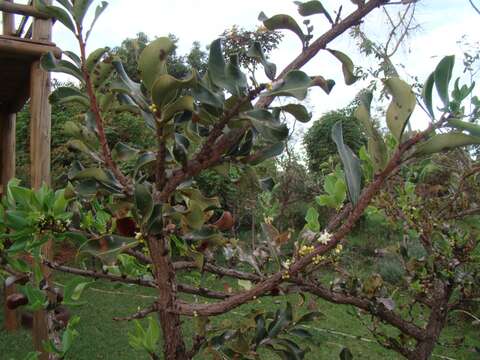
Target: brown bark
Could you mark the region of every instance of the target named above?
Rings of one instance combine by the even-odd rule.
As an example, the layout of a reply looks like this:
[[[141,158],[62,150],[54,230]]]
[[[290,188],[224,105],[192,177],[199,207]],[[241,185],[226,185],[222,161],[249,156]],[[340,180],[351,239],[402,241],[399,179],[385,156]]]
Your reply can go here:
[[[187,360],[188,358],[185,345],[182,334],[181,326],[180,315],[173,310],[177,301],[177,292],[174,267],[169,257],[168,251],[164,237],[158,237],[151,236],[148,240],[148,245],[154,268],[154,272],[159,294],[157,302],[158,312],[164,340],[164,360]]]

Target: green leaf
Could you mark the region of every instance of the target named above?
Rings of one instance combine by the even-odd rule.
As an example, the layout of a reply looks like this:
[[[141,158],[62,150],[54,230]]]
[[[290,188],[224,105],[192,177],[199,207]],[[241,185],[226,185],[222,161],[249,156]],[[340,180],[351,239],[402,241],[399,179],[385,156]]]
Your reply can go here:
[[[65,284],[63,293],[64,299],[64,303],[70,305],[75,305],[79,301],[82,294],[88,285],[93,282],[85,282],[83,278],[79,277],[74,277],[76,278],[71,279]]]
[[[176,161],[180,163],[183,167],[187,164],[188,158],[188,153],[189,141],[186,137],[181,134],[177,133],[176,132],[174,137],[175,141],[172,153]]]
[[[343,165],[350,199],[353,205],[356,205],[361,191],[361,166],[360,161],[353,151],[344,143],[342,125],[341,120],[332,127],[332,139],[336,145]]]
[[[303,72],[298,70],[293,70],[288,73],[285,78],[273,84],[273,88],[269,91],[262,94],[262,96],[289,96],[294,97],[299,100],[304,100],[307,95],[308,88],[312,85],[312,81],[310,77]]]
[[[109,186],[120,188],[121,186],[111,174],[107,173],[104,169],[100,168],[88,168],[83,170],[82,170],[77,173],[73,176],[72,180],[93,179],[97,180],[99,182]]]
[[[108,2],[104,1],[102,1],[100,5],[97,6],[95,11],[94,18],[89,29],[86,34],[86,39],[87,41],[98,19],[108,6]]]
[[[209,89],[201,83],[198,83],[196,87],[194,87],[192,91],[192,95],[194,96],[195,100],[203,104],[212,106],[216,108],[222,109],[224,104],[224,100],[222,95],[214,93],[213,91]]]
[[[76,34],[76,28],[71,18],[67,12],[63,9],[59,7],[55,6],[48,5],[42,0],[34,0],[34,7],[38,10],[50,16],[55,18],[75,34]]]
[[[237,96],[241,96],[245,95],[248,84],[245,74],[241,71],[239,63],[239,59],[237,55],[232,55],[229,62],[226,66],[225,71],[226,77],[225,77],[227,89],[232,95]]]
[[[305,106],[304,106],[300,104],[290,104],[279,107],[281,110],[289,113],[293,116],[299,121],[303,123],[309,122],[311,120],[312,114],[308,112],[308,111]]]
[[[263,136],[265,140],[276,143],[284,140],[288,137],[289,131],[286,125],[281,123],[274,119],[272,115],[269,111],[262,109],[256,109],[240,114],[240,117],[250,120],[255,129]]]
[[[465,122],[461,120],[457,119],[452,119],[448,120],[448,125],[459,130],[468,131],[471,135],[480,137],[480,126],[469,122]]]
[[[45,71],[54,72],[65,73],[69,75],[73,76],[78,79],[82,83],[84,83],[83,75],[80,69],[75,65],[69,61],[61,60],[56,59],[54,55],[50,52],[41,57],[41,66]]]
[[[422,97],[425,105],[432,119],[436,118],[434,112],[433,107],[433,99],[432,101],[433,93],[433,88],[435,81],[434,73],[431,73],[427,79],[427,80],[424,85],[422,91]]]
[[[387,124],[393,136],[400,142],[405,128],[416,105],[416,98],[410,86],[405,82],[399,78],[391,78],[384,81],[387,89],[392,96],[392,100],[387,111]]]
[[[157,350],[157,342],[159,341],[160,335],[160,331],[159,326],[157,320],[152,317],[149,317],[149,325],[146,332],[145,341],[145,348],[151,353],[155,353]]]
[[[267,60],[263,50],[260,42],[254,42],[252,46],[248,49],[247,56],[257,59],[262,65],[264,67],[265,75],[272,81],[275,79],[276,73],[277,68],[275,64],[268,61]]]
[[[328,49],[327,49],[330,53],[336,57],[342,64],[342,70],[344,77],[346,86],[347,85],[351,85],[355,83],[358,79],[358,78],[354,73],[354,65],[351,59],[344,53],[336,50]]]
[[[355,111],[354,115],[362,124],[366,131],[368,140],[368,153],[373,162],[376,171],[382,170],[385,166],[388,160],[388,154],[386,145],[373,120],[370,115],[370,107],[373,96],[370,91],[363,91],[359,97],[359,105]]]
[[[103,57],[103,56],[109,52],[109,48],[105,47],[101,48],[99,48],[90,53],[88,57],[87,58],[85,65],[89,73],[91,73],[97,64]]]
[[[122,142],[117,142],[119,143],[116,143],[112,151],[112,158],[117,161],[117,160],[122,161],[128,161],[133,160],[136,156],[138,154],[139,150],[133,148],[126,144]]]
[[[175,47],[174,43],[167,37],[160,37],[149,44],[142,52],[139,57],[138,63],[138,67],[142,81],[147,89],[151,90],[153,85],[159,76],[167,74],[167,61],[168,57]]]
[[[265,319],[263,315],[264,314],[260,314],[255,317],[256,326],[255,335],[255,336],[253,341],[258,345],[267,335]]]
[[[300,15],[305,17],[310,16],[316,14],[324,14],[325,16],[331,24],[333,24],[333,20],[328,12],[324,7],[320,1],[313,0],[311,1],[303,2],[297,1],[293,2],[298,6],[298,11]]]
[[[240,279],[236,282],[238,282],[239,287],[247,291],[251,289],[252,287],[253,286],[251,281],[247,280],[244,280]]]
[[[215,40],[211,43],[210,48],[208,63],[208,75],[211,81],[217,86],[221,88],[224,88],[226,82],[225,71],[226,66],[222,51],[221,42],[221,38]]]
[[[420,144],[415,152],[415,155],[428,155],[455,148],[470,145],[476,145],[480,144],[480,137],[468,135],[461,133],[449,133],[445,134],[441,134],[435,135],[430,139],[424,143]]]
[[[89,105],[89,101],[88,97],[77,88],[69,86],[67,87],[62,87],[64,86],[56,88],[49,97],[50,103],[53,103],[61,100],[67,98],[76,97],[80,97],[84,98],[86,102],[85,103]]]
[[[307,213],[305,219],[307,224],[308,229],[314,232],[319,232],[320,230],[319,218],[319,214],[315,208],[311,207],[307,210]]]
[[[93,2],[93,0],[75,0],[73,3],[73,16],[76,21],[78,24],[82,24],[85,16],[89,8]]]
[[[452,56],[447,56],[442,59],[437,66],[434,72],[434,78],[436,89],[446,109],[448,107],[450,102],[449,97],[449,86],[452,76],[453,69],[455,61],[455,55],[450,55]]]
[[[154,103],[159,109],[163,109],[165,105],[169,104],[176,98],[178,91],[182,89],[195,87],[197,83],[197,74],[195,69],[190,76],[190,77],[180,80],[168,74],[160,75],[157,79],[153,84],[151,90],[152,95],[152,99]]]
[[[145,224],[149,219],[153,211],[153,199],[149,189],[147,185],[139,183],[136,183],[135,186],[134,196],[136,209],[142,223]]]
[[[172,103],[167,105],[164,109],[162,113],[162,117],[163,121],[168,121],[174,117],[178,113],[184,111],[188,111],[193,112],[195,111],[194,102],[194,98],[188,95],[186,96],[182,96]]]
[[[248,162],[252,165],[257,165],[268,159],[278,156],[282,154],[285,148],[285,143],[283,142],[279,142],[270,146],[262,148],[262,149],[255,153],[255,156]]]
[[[303,46],[305,40],[305,36],[303,32],[298,24],[291,16],[283,14],[276,15],[270,18],[268,18],[262,11],[259,15],[258,19],[263,22],[264,25],[267,29],[272,31],[285,29],[294,32],[298,36],[301,41]]]

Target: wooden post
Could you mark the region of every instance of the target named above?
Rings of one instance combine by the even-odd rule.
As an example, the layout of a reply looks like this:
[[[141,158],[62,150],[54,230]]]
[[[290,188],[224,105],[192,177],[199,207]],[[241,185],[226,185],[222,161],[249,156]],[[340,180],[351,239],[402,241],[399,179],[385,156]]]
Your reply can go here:
[[[1,170],[0,183],[3,190],[6,189],[9,180],[15,176],[15,124],[16,118],[15,114],[9,114],[5,112],[0,113],[0,137],[2,140],[0,147],[0,152],[1,156],[0,160]],[[4,293],[4,307],[5,329],[8,331],[14,331],[18,329],[17,311],[8,309],[6,305],[6,300],[9,295],[16,293],[16,288],[15,283],[9,286],[5,286]]]
[[[30,104],[31,117],[30,124],[30,147],[31,169],[31,183],[33,188],[38,189],[44,183],[50,184],[50,159],[51,125],[51,108],[48,97],[50,93],[50,77],[49,73],[42,70],[40,66],[40,61],[37,61],[32,64],[31,71],[31,76],[30,93],[31,97]],[[43,349],[43,342],[48,340],[48,324],[47,313],[43,311],[34,312],[33,319],[33,332],[32,336],[35,350],[40,352],[40,360],[48,360],[49,356]],[[35,19],[33,26],[33,40],[51,41],[52,24],[51,20],[45,20]],[[42,249],[43,256],[48,259],[52,260],[52,243],[50,240]],[[43,268],[44,275],[49,283],[51,280],[51,272]],[[50,6],[53,0],[46,0],[45,3]]]
[[[0,113],[0,137],[1,141],[0,148],[0,163],[1,167],[0,174],[1,193],[6,188],[8,181],[15,176],[15,131],[16,115],[5,111]],[[5,328],[8,331],[14,331],[18,329],[18,320],[16,311],[8,309],[6,305],[6,298],[11,294],[16,293],[16,288],[14,284],[4,288],[4,306]],[[15,33],[14,18],[13,14],[3,13],[3,35],[11,35]],[[6,0],[5,3],[11,3],[13,0]]]

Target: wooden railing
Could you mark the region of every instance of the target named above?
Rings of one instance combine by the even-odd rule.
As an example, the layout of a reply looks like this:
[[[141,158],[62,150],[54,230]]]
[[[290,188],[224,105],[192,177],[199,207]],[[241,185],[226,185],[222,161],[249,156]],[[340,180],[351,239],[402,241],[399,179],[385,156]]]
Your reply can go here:
[[[12,0],[0,0],[0,12],[3,12],[3,16],[4,28],[3,35],[13,36],[28,39],[32,38],[33,27],[34,19],[40,19],[45,20],[51,17],[37,10],[33,5],[33,0],[29,0],[28,4],[20,4],[16,3]],[[22,17],[17,28],[14,27],[15,22],[14,15],[21,15]],[[5,33],[5,23],[10,30],[8,33]]]

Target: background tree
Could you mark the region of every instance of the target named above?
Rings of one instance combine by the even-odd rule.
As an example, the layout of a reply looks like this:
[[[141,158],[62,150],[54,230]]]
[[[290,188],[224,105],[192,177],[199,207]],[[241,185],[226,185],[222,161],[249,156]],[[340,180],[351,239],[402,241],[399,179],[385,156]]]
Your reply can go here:
[[[366,145],[366,139],[362,125],[359,122],[353,115],[353,111],[347,108],[343,110],[333,111],[325,114],[313,123],[311,127],[307,130],[303,139],[303,143],[306,151],[309,170],[315,173],[320,174],[331,156],[337,156],[338,153],[337,148],[330,135],[333,127],[337,122],[341,122],[344,130],[343,134],[345,143],[357,154],[362,146]]]

